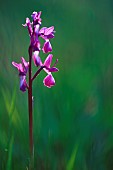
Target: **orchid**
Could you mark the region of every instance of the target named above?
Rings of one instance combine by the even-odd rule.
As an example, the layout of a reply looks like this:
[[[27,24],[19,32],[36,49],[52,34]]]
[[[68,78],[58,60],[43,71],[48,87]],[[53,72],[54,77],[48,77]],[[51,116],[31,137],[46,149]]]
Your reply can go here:
[[[58,70],[59,69],[55,67],[56,63],[51,67],[50,67],[52,60],[53,55],[51,54],[50,53],[44,62],[44,64],[41,64],[45,67],[43,68],[46,73],[48,74],[44,79],[43,81],[44,85],[48,87],[49,88],[50,88],[55,85],[55,80],[51,73],[52,72],[57,72]]]
[[[23,58],[25,57],[21,57],[21,63],[17,63],[13,61],[12,64],[17,69],[19,73],[20,83],[20,89],[23,93],[24,92],[27,90],[28,90],[28,100],[29,120],[29,132],[30,152],[30,156],[32,161],[33,155],[33,149],[34,145],[33,138],[33,131],[32,106],[32,84],[34,80],[41,72],[43,70],[47,73],[46,77],[43,80],[44,86],[50,88],[55,85],[55,80],[52,74],[53,72],[57,72],[58,70],[58,68],[56,66],[58,59],[56,61],[51,67],[53,56],[52,54],[48,54],[48,55],[43,63],[40,57],[40,52],[41,50],[44,54],[52,52],[52,46],[50,42],[51,39],[54,38],[55,31],[54,30],[54,26],[48,27],[49,28],[45,27],[40,28],[41,26],[42,19],[41,18],[41,11],[39,12],[33,12],[31,16],[32,18],[32,23],[28,17],[27,16],[25,24],[21,24],[24,26],[22,27],[27,27],[29,36],[30,38],[30,42],[28,50],[29,56],[29,62],[28,62]],[[37,68],[37,71],[35,72],[33,76],[31,75],[33,74],[32,69],[32,60]],[[44,41],[44,42],[41,46],[41,40],[40,42],[41,37]],[[28,77],[28,84],[26,78],[26,77]]]
[[[29,66],[29,62],[26,62],[24,58],[22,56],[21,59],[22,63],[19,63],[19,64],[15,62],[12,62],[13,66],[17,68],[19,72],[20,82],[20,90],[24,92],[25,92],[28,87],[27,84],[26,80],[26,76]]]
[[[26,18],[26,23],[21,25],[28,28],[28,32],[30,37],[30,53],[32,53],[32,58],[34,62],[34,65],[38,67],[43,67],[44,71],[48,74],[44,79],[43,81],[44,85],[50,88],[50,87],[55,85],[55,80],[52,75],[51,72],[55,72],[59,70],[55,67],[50,67],[52,61],[53,55],[51,54],[48,55],[43,65],[41,59],[39,56],[41,50],[44,52],[42,53],[47,53],[52,52],[52,46],[50,42],[50,39],[54,38],[54,32],[55,34],[54,27],[55,26],[47,27],[42,27],[40,30],[41,22],[41,12],[33,12],[31,16],[33,21],[31,22],[29,18]],[[22,65],[21,63],[17,64],[16,62],[12,62],[13,66],[17,68],[19,72],[20,80],[20,91],[21,89],[24,93],[28,87],[26,80],[26,76],[29,66],[29,62],[28,64],[22,56],[21,61],[22,59]],[[45,40],[45,41],[41,49],[40,37],[41,38]],[[47,84],[47,80],[50,80],[52,81],[48,81],[48,83]],[[58,60],[57,61],[58,63]],[[50,75],[52,76],[49,76]]]
[[[57,72],[58,70],[59,69],[55,67],[58,61],[57,59],[56,61],[52,67],[50,67],[51,65],[52,60],[53,56],[52,54],[49,54],[45,60],[43,64],[39,56],[39,52],[36,51],[33,56],[34,63],[38,68],[38,66],[42,67],[44,71],[48,74],[44,79],[43,81],[44,85],[48,87],[49,88],[50,88],[55,85],[55,80],[51,73],[52,72]]]

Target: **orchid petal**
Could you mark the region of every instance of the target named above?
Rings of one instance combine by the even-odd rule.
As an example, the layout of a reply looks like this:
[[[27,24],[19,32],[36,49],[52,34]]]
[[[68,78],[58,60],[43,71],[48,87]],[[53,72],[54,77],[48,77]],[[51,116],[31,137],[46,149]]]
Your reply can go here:
[[[41,59],[40,59],[39,55],[39,51],[35,51],[33,55],[33,59],[34,63],[37,67],[42,65]]]
[[[52,51],[52,47],[50,42],[48,41],[47,40],[44,44],[43,49],[42,47],[43,53],[47,53]]]
[[[27,85],[26,80],[26,76],[20,76],[20,90],[24,92],[26,91]]]
[[[32,35],[33,31],[31,24],[33,23],[31,23],[29,18],[26,18],[26,23],[21,25],[25,26],[23,27],[28,27],[28,31],[30,36]]]
[[[59,71],[59,69],[55,67],[50,67],[52,68],[46,68],[46,70],[48,70],[50,72],[55,72]]]
[[[52,33],[46,36],[47,38],[45,39],[50,39],[54,38],[54,34]]]
[[[41,10],[40,12],[36,12],[34,11],[31,16],[33,20],[34,25],[41,24],[41,20],[40,15],[41,17]]]
[[[27,61],[23,58],[25,57],[21,57],[21,60],[24,67],[26,73],[27,73],[29,66],[29,62],[25,62]]]
[[[45,29],[45,35],[48,35],[52,33],[54,29],[54,26],[52,26],[50,27]]]
[[[44,34],[46,29],[48,28],[46,27],[42,27],[39,32],[39,34]]]
[[[45,67],[50,68],[51,63],[52,61],[53,55],[51,54],[49,54],[45,60],[44,62],[44,66],[47,66]]]
[[[17,68],[19,72],[24,72],[24,70],[22,64],[20,62],[19,64],[15,62],[12,62],[12,65]]]
[[[36,26],[35,24],[34,31],[35,33],[38,37],[40,25],[38,23]]]
[[[33,51],[40,51],[40,41],[35,41],[33,45]]]
[[[50,88],[55,85],[55,81],[54,77],[50,74],[48,74],[44,79],[43,81],[44,85],[48,87],[49,88]]]
[[[39,32],[39,36],[40,36],[45,40],[46,40],[54,38],[54,32],[55,34],[54,27],[55,26],[52,26],[48,28],[46,27],[41,28]]]
[[[42,69],[48,74],[51,72],[55,72],[59,71],[58,68],[55,67],[58,61],[58,58],[55,63],[52,67],[50,67],[52,60],[53,55],[51,54],[50,53],[44,62],[44,64],[42,64],[46,67]]]

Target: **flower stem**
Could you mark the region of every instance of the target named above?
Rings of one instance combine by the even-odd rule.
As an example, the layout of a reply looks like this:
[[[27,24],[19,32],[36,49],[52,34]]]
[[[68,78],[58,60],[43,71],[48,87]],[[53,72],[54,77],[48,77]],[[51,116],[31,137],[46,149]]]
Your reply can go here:
[[[32,81],[37,77],[43,68],[45,68],[45,66],[41,66],[39,69],[34,75],[32,79]]]
[[[33,133],[33,115],[32,110],[33,112],[32,103],[32,70],[31,65],[32,67],[31,63],[32,59],[32,49],[33,48],[29,47],[29,81],[28,96],[28,100],[29,114],[29,141],[30,155],[30,170],[33,168],[34,153],[34,148]]]

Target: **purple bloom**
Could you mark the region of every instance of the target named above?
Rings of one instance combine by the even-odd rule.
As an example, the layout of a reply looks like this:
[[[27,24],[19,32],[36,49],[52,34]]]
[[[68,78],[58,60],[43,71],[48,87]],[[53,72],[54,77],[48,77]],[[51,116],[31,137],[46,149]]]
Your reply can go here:
[[[55,67],[58,61],[58,58],[52,67],[51,68],[51,64],[53,56],[52,54],[49,54],[45,60],[43,64],[39,56],[39,51],[35,51],[33,55],[33,60],[35,65],[38,67],[38,66],[43,67],[44,71],[48,74],[52,72],[56,72],[59,71],[58,68]]]
[[[32,23],[31,23],[29,18],[26,18],[26,23],[21,25],[25,26],[23,27],[28,27],[28,31],[30,36],[32,35],[33,31],[32,27]]]
[[[34,11],[31,16],[33,20],[33,23],[34,25],[41,24],[41,20],[40,15],[41,17],[41,10],[40,12],[36,12]]]
[[[30,38],[30,43],[32,47],[33,51],[38,51],[36,50],[40,51],[41,50],[40,45],[39,36],[38,31],[39,33],[39,25],[38,23],[35,27],[34,25],[34,29],[32,30],[34,30]]]
[[[34,63],[37,67],[42,65],[41,59],[40,59],[39,55],[39,51],[35,51],[33,55],[33,59]]]
[[[30,39],[30,41],[28,49],[29,58],[29,62],[27,62],[22,56],[21,59],[21,63],[17,63],[13,61],[12,64],[15,68],[16,67],[19,73],[20,83],[20,89],[23,93],[24,92],[27,90],[28,90],[28,98],[29,126],[29,149],[30,153],[29,155],[30,159],[29,163],[32,170],[33,166],[34,165],[31,165],[33,154],[34,143],[33,134],[33,98],[32,87],[34,79],[39,75],[42,70],[43,70],[46,72],[46,76],[43,80],[44,85],[49,88],[50,88],[55,85],[55,80],[53,76],[52,77],[52,72],[57,72],[58,70],[58,68],[56,66],[58,59],[57,59],[55,63],[51,66],[53,55],[51,54],[48,55],[43,64],[40,57],[40,51],[44,53],[48,53],[52,51],[52,46],[50,42],[50,39],[54,38],[54,32],[55,34],[54,27],[55,26],[48,27],[44,27],[40,29],[42,19],[41,18],[41,10],[40,12],[36,12],[34,11],[31,16],[32,18],[32,23],[29,18],[26,18],[26,20],[25,24],[21,24],[25,27],[27,27]],[[37,71],[33,74],[32,63],[33,62],[36,67],[38,67]],[[42,46],[41,47],[41,43],[40,39],[42,38],[44,42]],[[28,72],[28,85],[26,78]]]
[[[34,38],[32,35],[31,40],[31,45],[34,53],[34,51],[40,51],[41,50],[40,46],[40,42],[37,38],[37,41],[35,36]]]
[[[47,27],[49,28],[45,27],[44,27],[40,29],[41,21],[41,17],[40,19],[41,13],[42,12],[33,12],[31,16],[33,20],[33,22],[31,23],[29,18],[26,18],[26,23],[22,25],[25,27],[28,27],[28,31],[30,36],[30,44],[33,50],[33,52],[35,51],[39,51],[41,50],[40,45],[39,37],[43,38],[45,41],[45,42],[42,48],[43,53],[47,53],[52,51],[52,47],[50,41],[48,40],[54,38],[54,32],[55,34],[54,27],[55,26]]]
[[[50,67],[52,61],[53,55],[51,54],[49,54],[44,62],[43,66],[45,66],[44,71],[49,74],[49,73],[54,72],[60,71],[58,70],[59,69],[55,67],[58,61],[58,58],[52,67]]]
[[[44,79],[43,81],[44,85],[48,87],[49,88],[50,88],[55,85],[55,81],[54,77],[50,74],[48,74]]]
[[[55,72],[59,71],[58,68],[55,67],[57,62],[59,61],[57,59],[55,63],[52,67],[50,67],[52,60],[53,55],[51,54],[50,53],[44,62],[45,63],[41,65],[46,67],[44,68],[43,68],[46,73],[48,74],[44,79],[43,81],[44,85],[48,87],[48,88],[52,88],[50,87],[55,85],[55,80],[51,73],[51,72]]]
[[[22,56],[21,59],[22,63],[19,63],[19,64],[15,62],[12,62],[13,66],[17,68],[19,72],[19,75],[26,75],[29,67],[29,62],[26,62],[24,58]]]
[[[41,13],[41,12],[36,13],[38,12],[33,12],[31,16],[32,16],[33,22],[31,23],[29,18],[26,18],[26,23],[22,25],[25,27],[28,27],[28,31],[30,36],[30,43],[32,47],[33,51],[35,51],[39,50],[40,52],[40,42],[38,38],[39,36],[39,30],[41,22],[41,17],[40,19]]]
[[[54,72],[60,71],[58,69],[58,68],[55,67],[58,61],[58,58],[52,67],[51,68],[51,64],[53,56],[52,54],[49,54],[45,60],[43,64],[39,56],[39,52],[37,51],[35,51],[33,55],[33,60],[35,65],[38,67],[38,66],[43,67],[43,69],[48,75],[45,77],[43,81],[44,85],[48,87],[49,89],[50,87],[55,85],[55,80],[51,73]]]
[[[21,57],[22,64],[23,64],[24,71],[27,75],[27,73],[29,66],[29,62],[25,62],[27,61],[23,58],[25,57]]]
[[[20,90],[24,92],[25,92],[27,88],[26,77],[27,76],[20,76]]]
[[[41,28],[39,32],[39,35],[45,40],[54,38],[54,32],[55,34],[54,27],[55,26],[52,26],[48,28],[46,27]]]
[[[46,41],[44,44],[42,49],[43,53],[47,53],[52,51],[52,47],[50,42],[51,41],[47,40]]]
[[[54,32],[55,34],[54,27],[55,26],[52,26],[48,28],[46,27],[44,27],[39,30],[39,36],[42,37],[45,41],[45,42],[42,49],[43,53],[47,53],[52,51],[52,47],[50,41],[48,40],[54,38]]]
[[[26,62],[24,58],[22,56],[21,59],[22,63],[20,63],[12,62],[13,66],[17,68],[19,72],[20,82],[20,90],[24,91],[22,92],[26,91],[27,85],[26,80],[26,76],[29,66],[29,62]]]
[[[29,68],[29,62],[35,61],[34,62],[34,65],[38,67],[40,66],[40,67],[34,75],[33,78],[31,75],[31,79],[34,80],[39,73],[43,70],[47,73],[47,75],[44,79],[43,81],[44,85],[48,87],[49,88],[55,85],[55,80],[53,76],[52,77],[52,72],[57,72],[58,70],[59,69],[55,67],[58,61],[57,59],[53,66],[51,66],[51,64],[53,56],[52,54],[49,54],[45,60],[43,64],[42,62],[39,54],[41,49],[43,53],[47,53],[52,52],[52,46],[50,42],[50,39],[54,38],[55,31],[54,30],[54,26],[48,27],[43,27],[40,29],[42,19],[41,18],[41,10],[40,12],[36,12],[34,11],[31,16],[32,18],[32,23],[29,18],[26,18],[26,23],[21,25],[25,26],[23,27],[27,27],[29,33],[30,39],[30,43],[28,51],[29,53],[30,59],[27,63],[23,57],[21,59],[22,62],[20,63],[12,62],[13,66],[17,68],[19,73],[20,81],[20,90],[24,91],[22,92],[26,91],[27,88],[29,88],[26,81],[26,75]],[[41,48],[40,37],[45,41],[42,47]],[[32,64],[30,63],[30,67]],[[32,71],[30,68],[30,72]]]

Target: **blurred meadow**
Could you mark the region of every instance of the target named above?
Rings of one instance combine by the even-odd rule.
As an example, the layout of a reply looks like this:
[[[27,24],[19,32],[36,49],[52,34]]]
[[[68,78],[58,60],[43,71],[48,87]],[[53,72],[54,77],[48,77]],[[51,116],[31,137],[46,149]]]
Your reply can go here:
[[[19,89],[19,82],[18,73],[11,63],[13,61],[19,62],[22,55],[27,61],[28,57],[29,36],[26,28],[22,27],[26,17],[30,17],[33,11],[42,11],[42,26],[50,26],[54,25],[56,30],[55,37],[52,41],[54,60],[57,58],[59,59],[58,67],[60,71],[54,75],[57,85],[49,89],[43,85],[43,79],[46,74],[43,71],[34,82],[33,86],[34,106],[34,124],[35,170],[113,170],[113,1],[111,0],[36,0],[24,0],[14,1],[4,0],[0,2],[0,170],[27,170],[29,159],[29,145],[28,122],[28,114],[27,93],[22,93]],[[47,56],[44,55],[42,61]],[[36,66],[33,71],[36,71]]]

